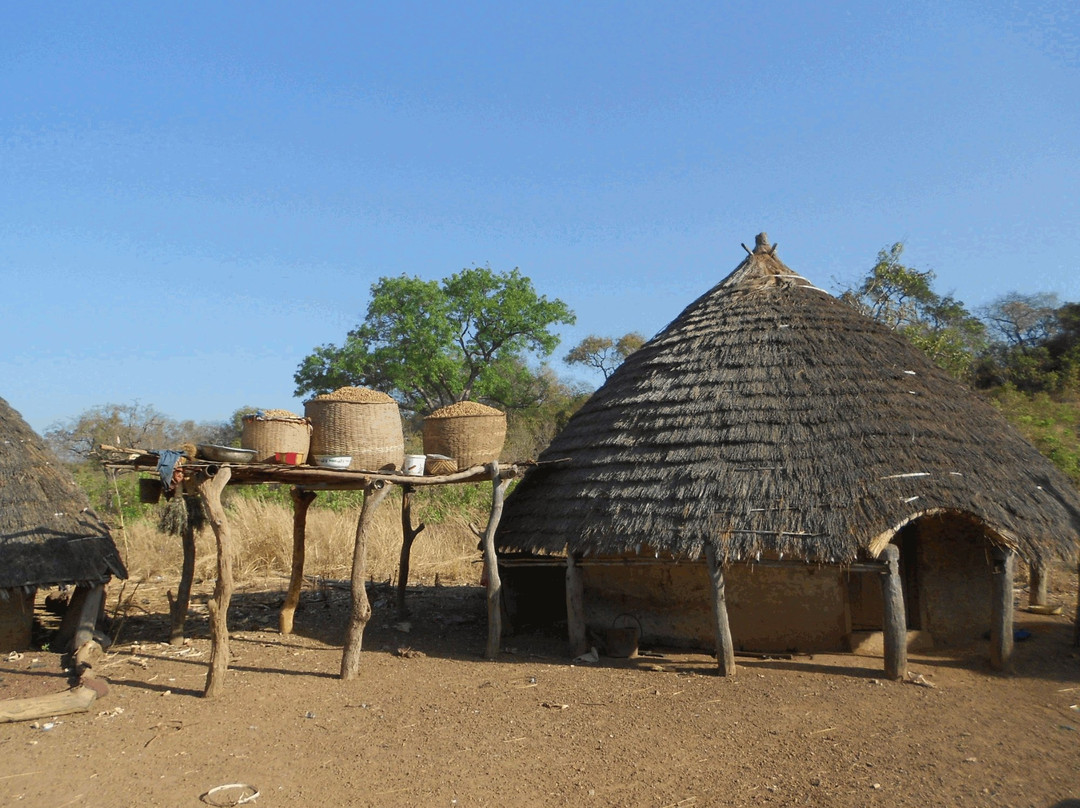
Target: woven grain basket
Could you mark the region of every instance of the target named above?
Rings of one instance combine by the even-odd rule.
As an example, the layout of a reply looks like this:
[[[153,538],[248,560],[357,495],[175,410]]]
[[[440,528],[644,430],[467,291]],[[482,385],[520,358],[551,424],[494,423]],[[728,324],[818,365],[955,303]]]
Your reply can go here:
[[[241,448],[255,450],[256,454],[253,463],[275,463],[277,453],[296,453],[296,464],[304,463],[309,453],[312,429],[311,422],[306,418],[264,417],[251,415],[243,417]]]
[[[443,411],[451,411],[457,404],[434,412],[423,420],[423,444],[425,453],[449,456],[455,461],[457,470],[463,470],[473,466],[486,464],[498,459],[505,441],[506,427],[505,413],[480,405],[475,406],[485,412],[477,414],[443,415]]]
[[[379,402],[361,402],[325,399],[314,399],[305,403],[305,413],[312,422],[311,455],[351,456],[350,470],[376,471],[402,468],[404,460],[404,440],[401,419],[397,403],[387,396],[387,400]]]

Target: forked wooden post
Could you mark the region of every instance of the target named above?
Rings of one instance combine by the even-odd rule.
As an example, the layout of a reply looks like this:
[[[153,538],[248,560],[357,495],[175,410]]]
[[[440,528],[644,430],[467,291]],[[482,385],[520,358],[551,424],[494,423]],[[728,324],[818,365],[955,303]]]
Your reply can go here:
[[[194,524],[197,518],[193,515],[200,506],[198,495],[184,493],[181,498],[185,509],[185,525],[181,535],[182,549],[182,568],[176,598],[169,597],[170,615],[170,645],[183,645],[187,613],[189,606],[196,559],[195,530]]]
[[[215,475],[202,477],[198,483],[198,490],[205,506],[210,523],[216,539],[217,555],[217,581],[212,599],[207,603],[210,617],[211,655],[204,693],[204,697],[213,698],[222,688],[229,661],[229,638],[227,626],[227,619],[233,586],[231,533],[221,501],[221,494],[231,477],[231,467],[223,464]]]
[[[1013,595],[1016,554],[1011,549],[995,547],[992,552],[993,558],[990,642],[990,663],[993,670],[1005,671],[1009,669],[1014,645],[1014,612]]]
[[[711,587],[714,623],[716,634],[716,653],[719,672],[720,676],[733,676],[736,670],[734,649],[726,605],[726,589],[724,569],[717,556],[715,549],[711,544],[706,544],[706,557],[712,586]]]
[[[425,524],[421,523],[415,529],[412,525],[411,510],[411,496],[415,487],[406,484],[402,489],[402,510],[401,515],[403,540],[399,560],[398,584],[397,593],[397,605],[399,616],[404,617],[408,616],[408,609],[406,603],[406,594],[410,570],[411,547],[416,538],[425,528]]]
[[[1029,606],[1047,606],[1050,574],[1049,567],[1041,562],[1033,560],[1029,565]]]
[[[497,459],[488,465],[493,487],[492,506],[487,526],[483,538],[483,547],[484,565],[487,582],[488,635],[486,651],[486,657],[493,660],[497,657],[501,642],[502,627],[501,608],[501,583],[495,550],[494,538],[502,513],[506,489],[511,478],[502,479]]]
[[[893,680],[902,679],[907,673],[907,625],[903,591],[899,567],[899,549],[896,545],[890,544],[883,549],[884,569],[881,574],[881,580],[883,603],[883,624],[884,670],[886,677]]]
[[[279,629],[283,635],[292,634],[295,612],[298,605],[302,589],[305,558],[306,520],[308,509],[317,496],[315,491],[294,486],[290,490],[294,510],[293,517],[293,550],[290,579],[285,600],[279,616]]]
[[[586,625],[584,610],[584,588],[582,572],[575,554],[568,552],[566,560],[566,602],[569,648],[572,657],[578,656],[588,651],[588,645]]]
[[[391,485],[381,481],[371,481],[364,487],[363,505],[356,529],[351,578],[351,609],[341,663],[340,678],[348,680],[358,676],[364,629],[371,615],[371,609],[366,590],[366,544],[367,534],[379,505],[389,492]]]

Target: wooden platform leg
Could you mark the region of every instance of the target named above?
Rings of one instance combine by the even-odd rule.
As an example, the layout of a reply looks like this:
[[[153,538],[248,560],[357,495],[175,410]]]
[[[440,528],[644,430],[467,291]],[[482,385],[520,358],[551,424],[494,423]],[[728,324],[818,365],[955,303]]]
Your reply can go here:
[[[356,678],[358,674],[364,630],[371,614],[371,608],[366,592],[366,545],[367,533],[373,521],[377,507],[389,492],[391,485],[376,481],[368,484],[364,489],[364,500],[356,530],[351,577],[351,608],[343,651],[340,678],[348,680]]]
[[[584,587],[581,569],[574,554],[568,552],[566,562],[566,602],[569,648],[571,657],[576,657],[589,651],[585,616],[584,611]]]
[[[719,561],[715,549],[712,545],[706,545],[706,557],[712,585],[711,587],[714,623],[716,634],[716,653],[719,672],[720,676],[733,676],[736,670],[733,643],[726,605],[726,585],[723,565]]]
[[[421,522],[415,529],[412,525],[411,512],[411,495],[415,488],[409,484],[402,488],[402,506],[401,517],[403,538],[399,561],[397,596],[397,607],[399,616],[403,618],[409,615],[406,603],[406,594],[410,570],[411,548],[415,539],[425,528],[425,524]]]
[[[184,494],[182,499],[186,513],[186,522],[181,536],[183,557],[181,574],[175,599],[169,596],[170,618],[170,645],[182,645],[184,641],[185,627],[193,581],[196,557],[195,533],[193,512],[201,506],[197,495]]]
[[[889,543],[882,552],[885,565],[881,580],[883,603],[883,625],[884,667],[885,677],[898,681],[907,675],[907,628],[903,589],[899,567],[899,547]]]
[[[217,553],[217,581],[212,599],[208,603],[210,619],[211,652],[204,697],[211,698],[217,695],[222,688],[229,663],[229,641],[227,618],[233,588],[232,567],[232,549],[230,528],[221,501],[221,494],[231,477],[231,468],[224,464],[213,477],[202,477],[197,486],[216,539]]]
[[[294,486],[289,490],[293,503],[293,548],[291,574],[284,604],[279,616],[279,627],[281,634],[292,634],[295,614],[299,601],[303,583],[303,574],[305,558],[306,520],[308,508],[318,495],[315,491]]]
[[[502,632],[501,594],[501,582],[495,549],[494,538],[503,510],[505,492],[510,480],[501,478],[498,461],[493,461],[489,466],[493,487],[492,506],[487,526],[483,538],[483,556],[487,587],[488,633],[486,652],[487,659],[496,659],[500,648]]]
[[[990,643],[990,663],[993,670],[1005,671],[1009,669],[1014,643],[1014,612],[1013,595],[1016,553],[1008,549],[994,548],[993,559]]]

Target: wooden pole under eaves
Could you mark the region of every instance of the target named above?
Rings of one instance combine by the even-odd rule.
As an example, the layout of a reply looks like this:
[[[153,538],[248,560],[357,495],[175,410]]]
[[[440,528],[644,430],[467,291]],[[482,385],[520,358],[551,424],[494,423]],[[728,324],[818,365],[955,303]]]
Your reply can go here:
[[[182,645],[184,640],[186,620],[189,607],[196,560],[195,525],[201,505],[197,494],[182,493],[182,500],[185,517],[185,523],[181,534],[182,552],[182,565],[181,574],[175,599],[167,592],[170,615],[170,645]]]
[[[716,635],[716,653],[719,672],[720,676],[733,676],[735,672],[735,655],[726,604],[725,579],[723,566],[719,561],[712,545],[706,545],[706,556],[711,582],[713,613]]]
[[[993,556],[990,645],[990,663],[993,670],[1008,671],[1014,646],[1014,613],[1013,594],[1016,554],[1010,549],[994,547]]]
[[[894,680],[902,679],[907,674],[907,627],[903,592],[899,568],[899,549],[894,544],[888,544],[882,552],[885,564],[881,579],[883,602],[883,636],[885,677]]]
[[[1029,606],[1048,606],[1048,595],[1050,574],[1049,566],[1037,561],[1032,561],[1029,566]]]
[[[494,538],[502,514],[506,489],[511,479],[511,476],[502,477],[497,459],[488,465],[493,487],[492,504],[487,527],[482,538],[484,568],[487,582],[488,635],[486,653],[487,659],[496,659],[501,643],[502,626],[501,603],[501,580],[496,556]]]
[[[584,611],[584,587],[582,573],[578,557],[574,554],[568,552],[566,559],[566,600],[568,635],[570,655],[576,657],[588,651],[588,644]]]

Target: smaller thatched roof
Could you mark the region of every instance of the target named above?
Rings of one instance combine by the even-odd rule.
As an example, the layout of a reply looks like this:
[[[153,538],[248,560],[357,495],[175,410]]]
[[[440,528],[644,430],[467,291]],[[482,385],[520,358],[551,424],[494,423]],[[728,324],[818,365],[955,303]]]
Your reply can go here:
[[[0,590],[22,587],[40,587],[64,584],[94,584],[107,582],[111,576],[127,578],[126,570],[107,527],[90,507],[88,499],[65,468],[24,420],[6,401],[0,398]]]
[[[901,526],[924,515],[946,513],[979,522],[996,543],[1016,549],[1028,560],[1075,557],[1080,521],[1080,496],[1074,486],[987,402],[936,367],[904,338],[819,288],[784,265],[762,234],[755,249],[728,277],[688,306],[674,321],[630,357],[568,422],[539,459],[548,462],[528,474],[508,499],[496,540],[500,550],[556,553],[611,554],[650,552],[697,559],[708,542],[728,561],[750,560],[770,554],[816,562],[844,563],[879,552]]]

